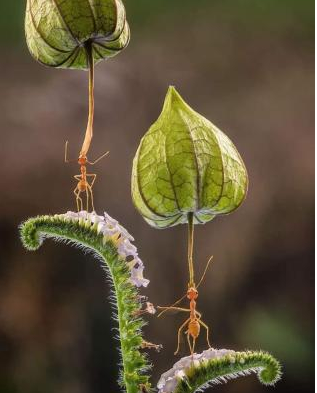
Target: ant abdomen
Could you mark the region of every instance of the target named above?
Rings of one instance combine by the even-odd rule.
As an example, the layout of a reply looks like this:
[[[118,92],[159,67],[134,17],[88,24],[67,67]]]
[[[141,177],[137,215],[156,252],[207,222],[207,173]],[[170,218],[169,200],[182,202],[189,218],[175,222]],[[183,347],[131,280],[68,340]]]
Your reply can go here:
[[[79,181],[77,186],[78,190],[82,192],[86,190],[87,188],[86,182],[82,180],[80,181]]]
[[[190,321],[188,325],[188,331],[190,335],[194,338],[197,338],[199,336],[200,332],[200,326],[199,322],[195,319],[191,321]]]

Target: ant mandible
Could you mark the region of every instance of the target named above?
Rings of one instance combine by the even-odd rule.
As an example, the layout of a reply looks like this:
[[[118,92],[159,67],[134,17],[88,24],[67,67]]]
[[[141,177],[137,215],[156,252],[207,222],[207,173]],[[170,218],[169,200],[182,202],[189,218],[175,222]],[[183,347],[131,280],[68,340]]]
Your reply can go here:
[[[211,347],[209,337],[209,326],[201,319],[202,315],[196,308],[196,301],[198,297],[198,289],[203,281],[208,268],[213,256],[209,258],[202,276],[197,286],[194,281],[193,256],[193,216],[190,212],[188,219],[188,232],[189,236],[188,251],[188,258],[190,279],[188,285],[188,289],[185,295],[170,306],[164,307],[159,306],[156,308],[163,310],[158,316],[159,317],[168,310],[172,310],[185,312],[189,312],[189,318],[182,324],[178,330],[177,343],[177,348],[173,355],[175,355],[179,352],[180,346],[180,340],[182,331],[187,327],[186,334],[191,355],[195,354],[194,353],[196,341],[200,333],[201,326],[206,329],[206,338],[209,349]],[[189,308],[174,307],[187,297],[190,301]],[[192,338],[192,343],[190,339],[190,338]]]

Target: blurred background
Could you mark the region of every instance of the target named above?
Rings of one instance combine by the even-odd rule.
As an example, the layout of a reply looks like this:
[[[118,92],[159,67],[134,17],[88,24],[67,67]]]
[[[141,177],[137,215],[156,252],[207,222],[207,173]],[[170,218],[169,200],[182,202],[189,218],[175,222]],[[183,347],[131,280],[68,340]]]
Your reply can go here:
[[[133,36],[130,45],[122,54],[96,67],[96,113],[95,133],[90,156],[94,158],[109,149],[112,153],[96,167],[95,203],[99,214],[105,210],[133,233],[151,285],[143,292],[155,304],[168,305],[184,293],[187,285],[186,246],[186,226],[161,231],[150,228],[133,207],[130,195],[131,164],[140,139],[159,115],[168,85],[173,84],[192,107],[212,121],[232,139],[244,159],[250,178],[249,196],[238,211],[196,228],[195,258],[197,275],[201,273],[209,256],[214,254],[214,262],[200,291],[199,308],[211,329],[213,347],[237,349],[262,349],[272,352],[283,364],[284,379],[275,386],[274,392],[312,392],[314,367],[314,201],[314,37],[314,2],[310,0],[198,0],[126,0],[126,7]],[[86,393],[119,392],[116,382],[118,357],[107,298],[109,291],[103,271],[95,260],[75,249],[49,241],[36,253],[25,252],[19,240],[18,226],[21,221],[38,214],[61,213],[75,208],[73,175],[79,173],[77,164],[63,164],[65,139],[69,139],[71,156],[76,158],[82,141],[87,115],[87,72],[46,69],[31,58],[25,44],[23,26],[25,1],[19,0],[0,2],[0,87],[1,132],[0,143],[2,182],[0,212],[0,393]],[[147,340],[165,345],[163,352],[149,354],[154,364],[153,383],[175,362],[176,333],[185,315],[175,314],[159,319],[151,318],[145,332]],[[273,389],[260,386],[255,377],[248,377],[214,388],[220,392],[262,393]],[[203,350],[206,342],[201,338],[197,350]],[[187,354],[187,347],[184,341],[181,355]]]

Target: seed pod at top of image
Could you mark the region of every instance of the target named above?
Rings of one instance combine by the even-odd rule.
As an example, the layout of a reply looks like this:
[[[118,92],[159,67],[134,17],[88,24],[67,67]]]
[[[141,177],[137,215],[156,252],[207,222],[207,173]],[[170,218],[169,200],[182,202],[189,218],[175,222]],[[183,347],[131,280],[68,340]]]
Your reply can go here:
[[[25,22],[26,41],[30,52],[35,59],[44,65],[59,68],[87,69],[88,65],[85,47],[88,43],[91,46],[95,64],[102,60],[115,56],[129,44],[130,32],[126,17],[125,8],[121,0],[100,0],[92,2],[88,0],[27,0]]]
[[[164,228],[188,222],[189,213],[193,214],[194,224],[204,224],[218,215],[227,214],[238,208],[245,198],[247,192],[248,180],[246,169],[242,160],[237,150],[229,138],[213,124],[186,104],[174,87],[170,87],[166,96],[162,112],[158,119],[150,128],[142,139],[134,159],[132,177],[132,195],[135,206],[146,221],[152,226],[158,228]]]

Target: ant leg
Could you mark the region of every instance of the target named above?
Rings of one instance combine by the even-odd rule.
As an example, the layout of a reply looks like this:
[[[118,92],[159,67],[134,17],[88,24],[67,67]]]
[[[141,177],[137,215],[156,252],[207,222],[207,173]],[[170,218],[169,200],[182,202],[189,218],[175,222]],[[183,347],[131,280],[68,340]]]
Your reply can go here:
[[[80,192],[77,188],[78,187],[76,187],[73,192],[74,192],[74,193],[76,197],[77,211],[83,210],[83,207],[82,198],[79,196]],[[79,200],[80,202],[80,208],[79,205]]]
[[[193,356],[193,350],[190,340],[190,334],[188,331],[187,335],[187,339],[190,350],[191,356]]]
[[[73,192],[76,197],[77,211],[79,211],[79,205],[78,198],[77,187],[76,187]]]
[[[178,330],[178,335],[177,348],[175,352],[174,353],[175,356],[179,351],[180,345],[180,336],[182,331],[187,324],[190,320],[190,318],[188,318],[180,327]]]
[[[186,294],[172,304],[171,306],[167,307],[164,308],[166,309],[162,311],[158,316],[159,317],[163,314],[169,309],[172,307],[176,306],[178,304],[184,299],[186,298],[187,294]]]
[[[78,212],[82,210],[83,210],[83,203],[82,198],[79,196],[81,192],[77,187],[74,189],[74,193],[76,197],[77,208]],[[73,175],[74,179],[78,181],[78,182],[82,180],[82,176],[80,175]],[[79,200],[80,202],[80,209],[79,206]]]
[[[80,193],[79,191],[78,196],[78,197],[80,201],[80,210],[83,211],[83,201],[81,197],[80,196],[79,197]]]
[[[211,345],[209,341],[209,328],[202,320],[198,320],[198,321],[206,330],[206,337],[209,348],[211,348]]]
[[[90,185],[92,188],[97,177],[97,175],[95,174],[86,174],[87,177],[93,177],[92,181]]]
[[[89,195],[88,188],[87,186],[85,192],[86,190],[86,210],[88,213],[89,209]]]
[[[194,336],[192,346],[192,351],[193,353],[191,354],[194,354],[196,341],[196,339]]]
[[[79,200],[80,202],[80,210],[77,211],[82,211],[83,209],[83,201],[81,197],[80,198],[81,191],[78,191],[77,195],[76,196],[77,205]]]
[[[80,181],[81,179],[81,175],[74,175],[73,178],[74,176],[75,180]]]
[[[91,186],[88,185],[88,189],[90,193],[91,200],[92,210],[94,213],[95,209],[94,205],[93,192]]]
[[[92,211],[95,211],[94,205],[93,194],[92,188],[97,177],[97,175],[95,174],[88,174],[85,176],[89,177],[93,177],[92,181],[90,185],[88,185],[88,187],[90,194],[91,199]]]
[[[166,311],[171,310],[187,312],[190,312],[190,309],[180,308],[181,307],[166,306],[168,307],[157,306],[157,308],[163,310],[158,316],[159,317]]]

